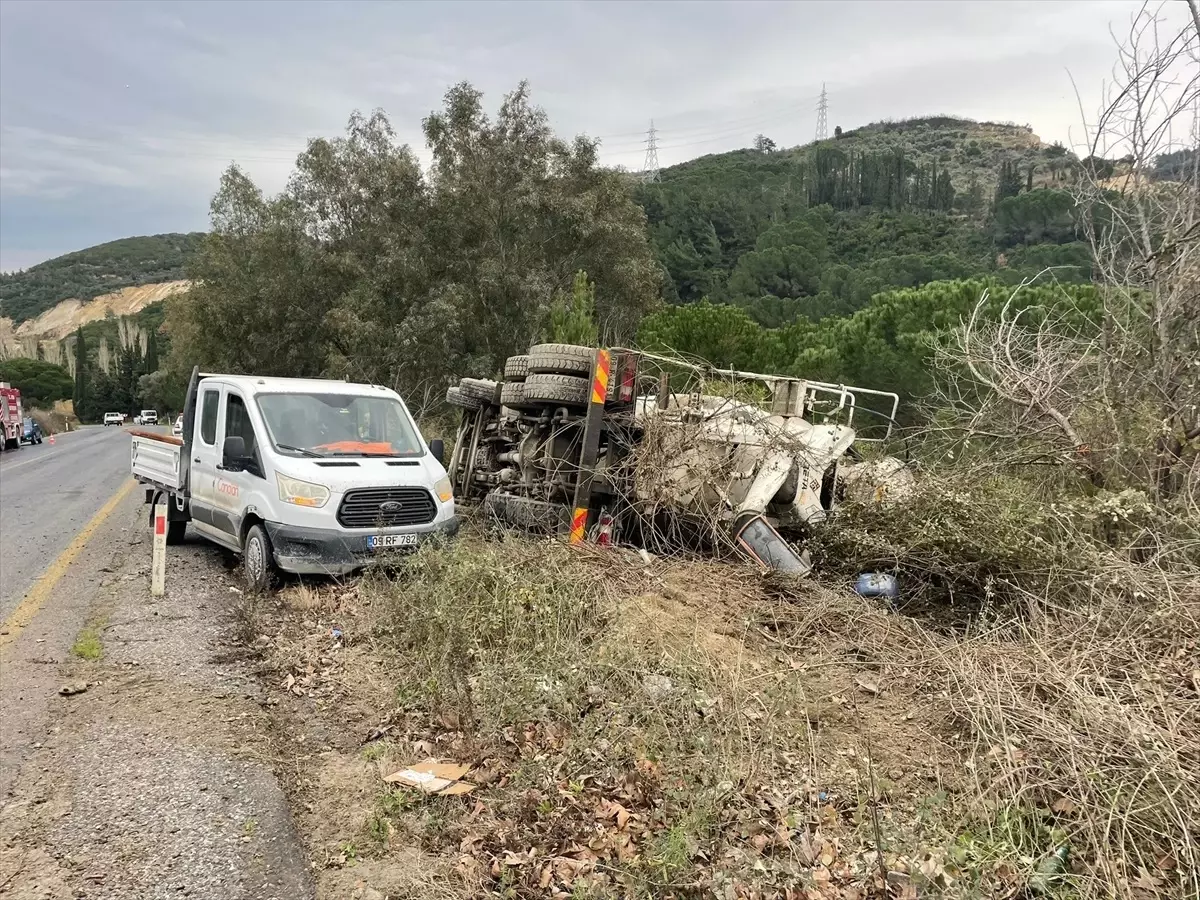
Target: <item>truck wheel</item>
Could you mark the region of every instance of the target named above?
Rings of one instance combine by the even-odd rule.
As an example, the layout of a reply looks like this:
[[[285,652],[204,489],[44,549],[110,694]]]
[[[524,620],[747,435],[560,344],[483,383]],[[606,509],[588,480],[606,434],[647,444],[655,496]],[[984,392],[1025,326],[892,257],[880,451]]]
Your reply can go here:
[[[261,593],[269,590],[273,579],[273,557],[269,539],[261,525],[255,524],[248,529],[243,544],[243,566],[248,590],[253,593]]]
[[[450,405],[469,410],[478,410],[482,405],[481,401],[474,397],[469,397],[463,394],[459,387],[454,386],[447,389],[446,398],[446,402]]]
[[[505,525],[535,532],[553,534],[565,520],[568,510],[565,505],[538,500],[512,494],[504,494],[493,491],[485,497],[484,507],[489,517]]]
[[[523,381],[529,373],[529,356],[521,355],[509,357],[506,361],[503,372],[504,379],[508,382],[512,382]]]
[[[501,386],[500,405],[514,409],[528,408],[530,404],[528,400],[524,382],[520,381],[506,382]]]
[[[531,347],[527,357],[528,373],[590,376],[596,351],[592,348],[577,345],[546,343]]]
[[[557,374],[530,374],[523,386],[527,403],[548,403],[575,406],[586,406],[590,395],[590,383],[588,378]]]
[[[462,378],[458,388],[465,397],[473,398],[486,403],[491,403],[495,400],[497,385],[496,381],[484,379]]]
[[[184,520],[173,521],[168,519],[166,535],[166,544],[169,546],[175,546],[182,545],[185,540],[187,522]]]

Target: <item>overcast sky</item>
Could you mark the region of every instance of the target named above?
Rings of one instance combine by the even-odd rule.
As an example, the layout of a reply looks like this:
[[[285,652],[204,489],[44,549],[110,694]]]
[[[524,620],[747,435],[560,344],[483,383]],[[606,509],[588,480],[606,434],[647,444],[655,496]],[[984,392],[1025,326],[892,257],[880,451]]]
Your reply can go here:
[[[661,165],[748,145],[759,131],[786,147],[812,140],[821,82],[828,83],[830,128],[937,112],[1030,124],[1044,140],[1080,138],[1079,116],[1068,70],[1093,103],[1115,57],[1109,28],[1122,32],[1138,4],[1121,0],[881,2],[573,2],[236,2],[32,2],[0,0],[0,270],[22,268],[58,254],[124,236],[205,229],[209,201],[223,167],[236,160],[270,193],[279,190],[307,136],[339,134],[352,110],[386,109],[400,137],[424,153],[419,124],[453,82],[468,80],[484,91],[490,109],[523,77],[561,135],[583,132],[602,139],[602,160],[640,170],[649,119],[659,127]],[[1173,19],[1187,14],[1181,2],[1165,11]]]

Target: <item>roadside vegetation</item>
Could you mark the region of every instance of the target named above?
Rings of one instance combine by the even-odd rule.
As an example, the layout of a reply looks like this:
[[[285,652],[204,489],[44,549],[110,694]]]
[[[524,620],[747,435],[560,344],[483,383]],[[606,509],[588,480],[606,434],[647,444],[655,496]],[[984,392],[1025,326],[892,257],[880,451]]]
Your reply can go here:
[[[1008,511],[967,517],[939,542],[915,512],[948,500],[941,489],[900,508],[849,510],[827,541],[905,558],[901,608],[856,597],[835,565],[823,567],[815,581],[795,582],[718,562],[682,558],[645,561],[626,551],[595,551],[474,531],[455,544],[431,548],[350,588],[286,588],[257,641],[285,698],[278,736],[299,767],[291,784],[325,897],[360,882],[394,897],[557,896],[630,897],[867,897],[888,896],[1019,896],[1032,885],[1059,897],[1185,897],[1196,891],[1200,756],[1187,737],[1198,727],[1195,670],[1200,605],[1194,572],[1153,573],[1079,535],[1079,543],[1106,557],[1105,577],[1089,582],[1095,561],[1042,548],[1045,522],[1021,527]],[[476,789],[464,797],[439,797],[384,782],[383,777],[427,757],[463,762]],[[960,546],[988,547],[999,533],[1008,547],[1004,570],[962,565]],[[959,607],[943,598],[948,572],[915,559],[950,550]],[[328,733],[337,752],[313,756],[289,735]],[[855,551],[842,549],[835,558],[852,573]],[[1050,861],[1056,852],[1069,858],[1061,871]]]
[[[85,626],[77,636],[71,648],[71,653],[78,658],[89,661],[99,660],[103,654],[103,647],[100,634],[100,626],[93,623]]]

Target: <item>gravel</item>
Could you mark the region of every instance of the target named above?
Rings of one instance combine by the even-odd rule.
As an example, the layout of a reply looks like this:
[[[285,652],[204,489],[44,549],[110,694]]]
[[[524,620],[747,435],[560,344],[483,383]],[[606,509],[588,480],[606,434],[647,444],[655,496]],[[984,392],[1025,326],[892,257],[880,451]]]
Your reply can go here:
[[[63,667],[63,681],[86,680],[87,693],[59,699],[49,736],[27,759],[0,816],[0,894],[17,898],[94,898],[100,900],[199,898],[206,900],[303,900],[314,896],[313,877],[287,803],[269,762],[274,759],[262,706],[263,692],[246,651],[237,645],[239,594],[219,552],[196,540],[169,550],[166,597],[149,597],[149,539],[136,535],[121,571],[109,576],[113,589],[90,615],[103,623],[104,658],[94,664],[73,659]]]

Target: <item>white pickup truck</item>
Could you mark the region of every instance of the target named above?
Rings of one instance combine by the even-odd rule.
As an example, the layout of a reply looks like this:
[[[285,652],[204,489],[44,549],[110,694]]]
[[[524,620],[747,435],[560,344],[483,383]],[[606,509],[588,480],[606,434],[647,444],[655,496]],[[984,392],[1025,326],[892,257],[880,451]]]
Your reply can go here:
[[[298,574],[344,574],[364,567],[382,552],[411,549],[432,536],[456,534],[458,525],[450,482],[443,466],[441,441],[427,445],[399,395],[384,387],[336,381],[201,374],[196,370],[188,388],[181,437],[146,431],[133,431],[131,465],[133,477],[146,486],[147,503],[169,497],[167,541],[181,543],[188,524],[202,536],[243,556],[247,581],[252,590],[266,589],[275,568]]]

